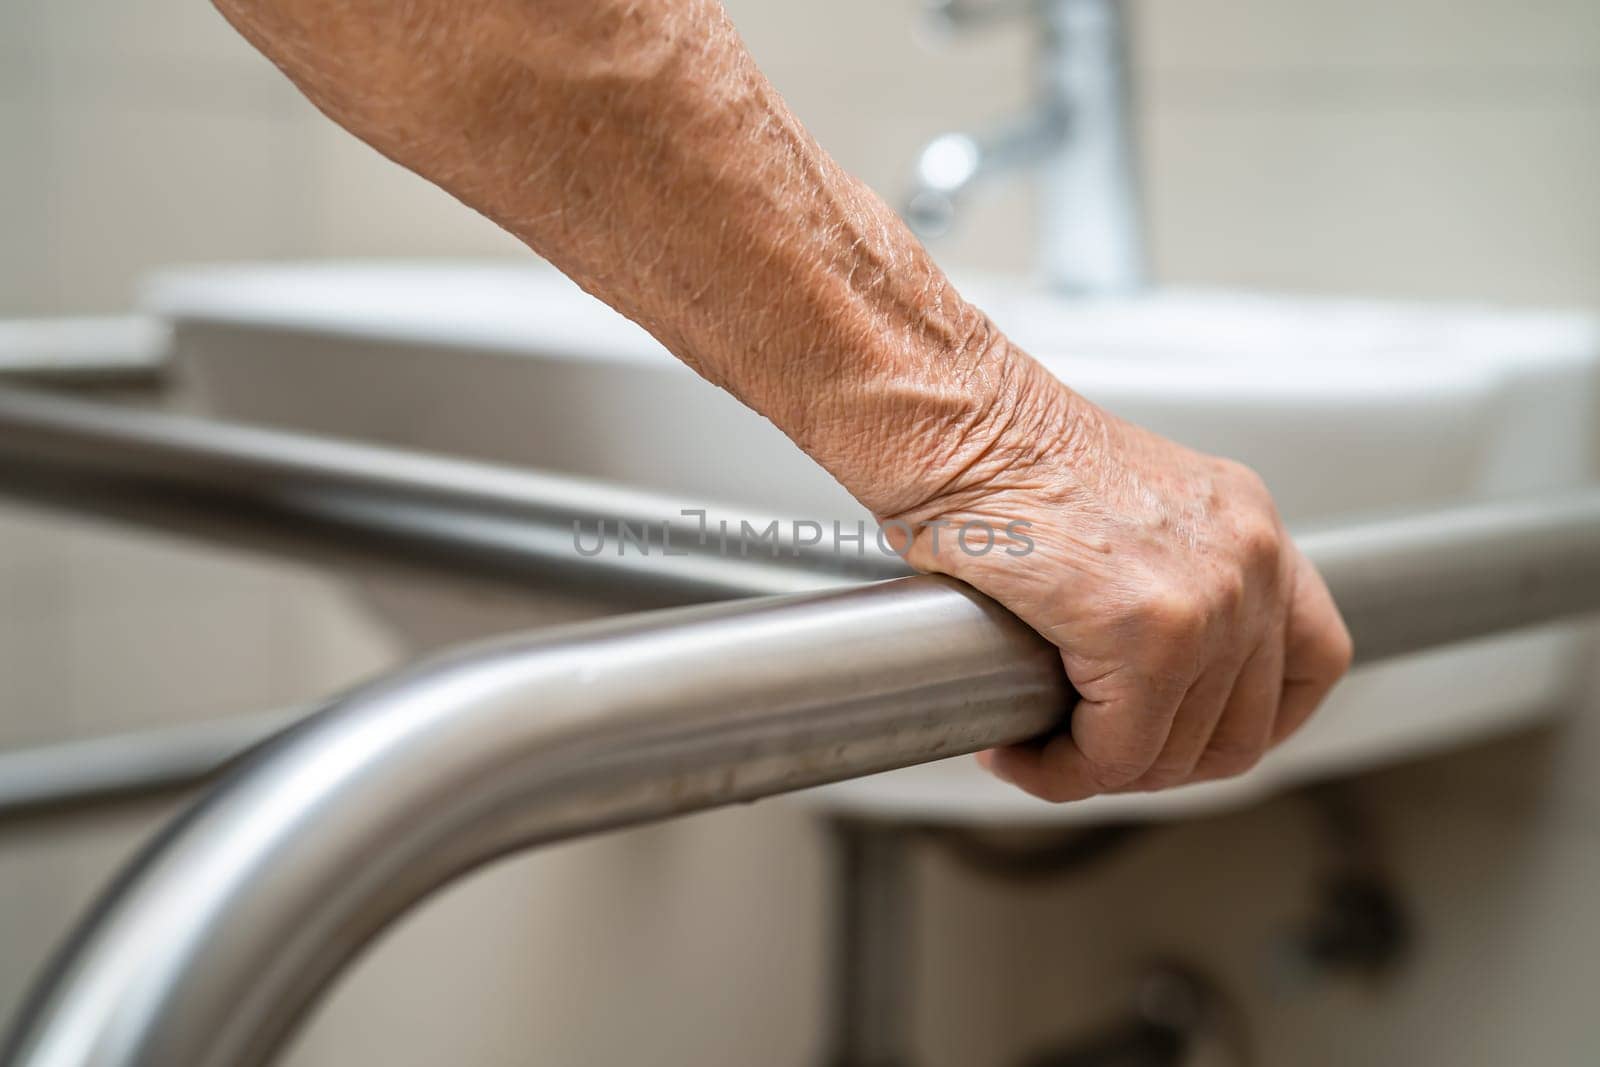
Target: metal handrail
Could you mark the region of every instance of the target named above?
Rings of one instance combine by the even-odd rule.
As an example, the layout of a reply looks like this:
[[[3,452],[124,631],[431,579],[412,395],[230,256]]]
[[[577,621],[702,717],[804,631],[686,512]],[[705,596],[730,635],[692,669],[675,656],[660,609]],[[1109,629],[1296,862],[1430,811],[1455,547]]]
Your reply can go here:
[[[307,707],[230,715],[214,719],[0,750],[0,823],[61,812],[78,812],[99,805],[118,805],[195,786],[215,778],[245,754],[317,710]]]
[[[705,503],[568,476],[148,409],[119,407],[30,390],[0,388],[0,489],[10,496],[267,552],[370,570],[375,554],[387,565],[424,566],[454,578],[488,577],[501,589],[519,582],[560,580],[581,563],[586,593],[617,591],[652,605],[700,603],[755,594],[795,592],[907,575],[910,570],[897,558],[859,544],[850,551],[835,552],[831,528],[814,541],[796,540],[792,523],[772,539],[745,535],[740,522],[756,518],[712,503],[704,520],[716,534],[702,541],[701,521],[682,512]],[[608,523],[604,550],[582,558],[574,550],[574,523],[582,524],[587,547],[597,519]],[[646,552],[618,537],[619,523],[652,539]],[[761,517],[750,528],[764,534],[771,517]]]
[[[17,1033],[3,1060],[14,1063],[243,1064],[262,1061],[313,995],[364,942],[413,902],[457,874],[515,848],[855,776],[1037,735],[1058,719],[1068,699],[1056,654],[1027,628],[975,594],[939,579],[909,579],[864,589],[679,610],[506,641],[438,660],[357,692],[271,745],[188,814],[126,881],[134,895],[106,908]]]
[[[1431,594],[1439,615],[1464,628],[1484,604],[1493,605],[1491,617],[1480,623],[1485,633],[1558,614],[1560,609],[1539,599],[1545,593],[1567,594],[1572,589],[1543,589],[1535,584],[1523,588],[1521,598],[1504,597],[1504,570],[1494,558],[1478,558],[1475,569],[1464,564],[1462,552],[1498,551],[1498,541],[1473,522],[1499,524],[1520,507],[1524,526],[1538,525],[1542,516],[1553,515],[1561,528],[1565,509],[1546,500],[1533,505],[1506,505],[1352,526],[1303,538],[1326,567],[1340,570],[1349,613],[1366,602],[1372,617],[1354,619],[1357,630],[1367,636],[1363,660],[1378,658],[1380,640],[1396,651],[1433,644],[1436,634],[1407,634],[1419,617],[1382,601],[1384,589],[1406,589],[1405,575],[1414,575],[1436,558],[1451,558],[1461,577]],[[237,760],[311,713],[313,708],[254,713],[0,751],[0,822],[74,811],[197,787],[215,779]],[[770,588],[746,588],[747,596],[772,595]],[[1363,578],[1371,587],[1364,595],[1352,592]],[[1489,575],[1490,589],[1479,589],[1473,581]],[[1511,615],[1524,610],[1526,620]],[[820,585],[831,576],[817,575]]]
[[[900,560],[857,541],[853,551],[833,552],[831,528],[814,544],[795,543],[792,524],[772,539],[742,537],[740,513],[710,504],[703,519],[716,542],[698,545],[699,521],[681,514],[686,500],[556,474],[135,407],[122,407],[34,390],[0,387],[0,493],[46,506],[317,565],[347,576],[401,570],[504,596],[576,581],[587,597],[610,597],[627,610],[847,586],[912,573]],[[112,802],[200,784],[289,723],[287,712],[276,712],[0,751],[0,820]],[[649,533],[648,553],[620,538],[618,524]],[[595,520],[609,523],[604,549],[593,551]],[[574,522],[582,525],[590,555],[574,551]],[[665,555],[668,533],[676,550]]]
[[[951,580],[921,576],[852,589],[656,613],[501,641],[440,658],[349,694],[259,751],[143,852],[72,939],[17,1021],[0,1061],[13,1067],[247,1066],[266,1062],[320,991],[385,926],[451,878],[516,849],[1030,739],[1059,726],[1071,700],[1054,649],[994,603]],[[1560,499],[1494,504],[1307,536],[1300,543],[1322,570],[1352,629],[1360,663],[1600,607],[1600,491]]]

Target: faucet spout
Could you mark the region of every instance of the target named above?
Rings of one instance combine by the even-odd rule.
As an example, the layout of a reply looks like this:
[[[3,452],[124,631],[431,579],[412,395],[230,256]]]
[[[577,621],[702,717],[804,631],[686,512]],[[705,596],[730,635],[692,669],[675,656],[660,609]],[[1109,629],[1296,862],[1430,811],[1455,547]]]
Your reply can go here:
[[[1063,149],[1067,139],[1067,120],[1064,111],[1041,105],[988,133],[950,132],[936,136],[922,148],[915,163],[913,187],[907,197],[904,214],[914,233],[927,240],[944,236],[954,226],[958,204],[973,187],[991,177],[1040,165]]]
[[[942,0],[933,7],[946,29],[980,25],[1018,12],[1032,15],[1039,29],[1034,104],[1020,116],[985,133],[943,133],[927,143],[918,155],[904,214],[916,234],[930,240],[943,235],[955,225],[963,198],[975,185],[1000,172],[1034,169],[1039,173],[1037,265],[1045,285],[1060,292],[1089,295],[1122,294],[1145,286],[1146,274],[1127,65],[1127,36],[1119,0],[1039,0],[975,5],[969,0]]]

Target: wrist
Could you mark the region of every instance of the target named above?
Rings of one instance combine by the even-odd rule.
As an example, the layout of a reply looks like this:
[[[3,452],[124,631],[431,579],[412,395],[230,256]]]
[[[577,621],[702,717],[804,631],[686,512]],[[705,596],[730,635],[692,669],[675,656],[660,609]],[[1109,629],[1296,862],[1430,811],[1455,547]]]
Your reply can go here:
[[[962,510],[967,503],[1005,486],[1037,479],[1045,469],[1067,465],[1097,411],[1009,340],[974,309],[975,323],[953,347],[922,347],[898,370],[854,389],[839,405],[845,416],[828,418],[817,439],[800,443],[881,520],[921,521]]]

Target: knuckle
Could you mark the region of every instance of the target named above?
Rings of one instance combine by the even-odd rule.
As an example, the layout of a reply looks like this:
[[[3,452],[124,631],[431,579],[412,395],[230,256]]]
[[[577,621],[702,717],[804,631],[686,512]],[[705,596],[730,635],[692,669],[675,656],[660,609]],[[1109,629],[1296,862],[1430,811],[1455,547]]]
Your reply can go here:
[[[1242,523],[1238,534],[1242,564],[1250,573],[1275,573],[1282,561],[1284,549],[1284,538],[1277,522],[1271,515],[1256,513]]]
[[[1213,594],[1215,610],[1230,618],[1236,616],[1244,607],[1248,597],[1249,583],[1245,568],[1228,568],[1214,581]]]
[[[1245,562],[1252,565],[1276,565],[1281,561],[1285,540],[1280,519],[1270,491],[1259,474],[1251,468],[1230,461],[1228,465],[1233,486],[1230,498],[1235,505],[1235,531],[1240,554]]]
[[[1166,589],[1148,595],[1137,608],[1137,614],[1151,633],[1164,643],[1184,643],[1196,640],[1204,631],[1207,623],[1208,609],[1201,599],[1188,590]]]
[[[1243,463],[1233,460],[1223,460],[1224,466],[1238,493],[1267,503],[1270,508],[1271,495],[1270,491],[1261,475],[1253,468]]]

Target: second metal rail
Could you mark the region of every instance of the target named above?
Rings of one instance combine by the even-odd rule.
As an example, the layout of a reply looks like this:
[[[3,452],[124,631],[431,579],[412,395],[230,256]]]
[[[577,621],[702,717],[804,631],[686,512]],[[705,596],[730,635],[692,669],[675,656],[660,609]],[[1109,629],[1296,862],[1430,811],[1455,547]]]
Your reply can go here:
[[[764,540],[767,521],[712,505],[702,521],[685,506],[705,503],[573,477],[366,443],[139,408],[116,406],[31,390],[0,387],[0,492],[58,509],[90,513],[275,555],[361,569],[396,564],[461,578],[490,579],[497,587],[558,582],[579,564],[586,593],[620,592],[636,603],[642,596],[655,606],[813,589],[909,574],[900,559],[873,550],[832,552],[832,531],[796,540],[793,525]],[[604,524],[608,540],[594,552],[592,524]],[[629,544],[620,531],[625,526],[648,544]]]

